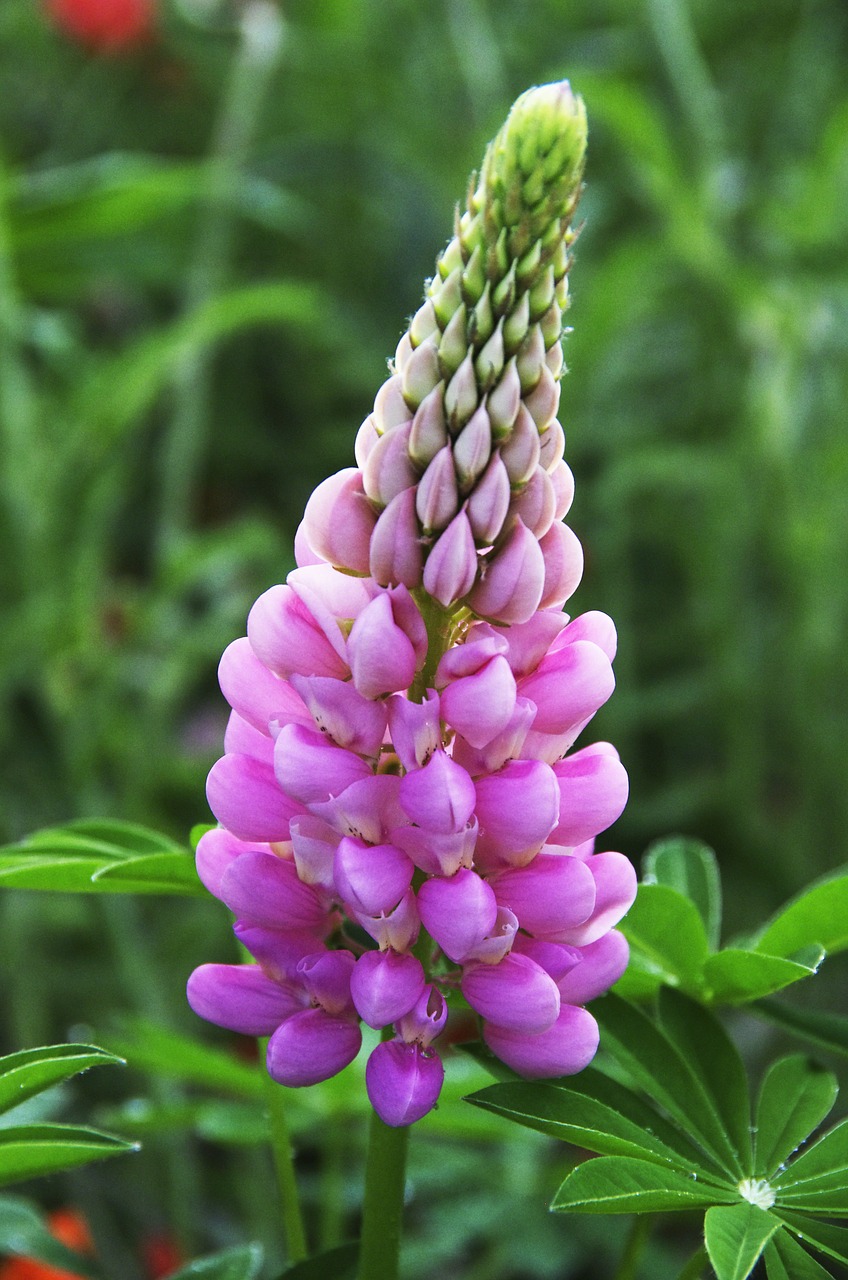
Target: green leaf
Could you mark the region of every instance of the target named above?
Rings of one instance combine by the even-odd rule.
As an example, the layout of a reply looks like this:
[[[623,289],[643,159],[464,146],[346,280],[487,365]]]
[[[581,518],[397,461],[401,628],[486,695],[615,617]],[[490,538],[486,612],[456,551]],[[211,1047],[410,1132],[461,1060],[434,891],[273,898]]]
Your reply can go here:
[[[703,921],[710,949],[716,950],[719,944],[722,909],[720,873],[717,859],[712,849],[698,840],[677,836],[655,842],[646,851],[642,866],[642,877],[645,884],[655,883],[669,887],[691,900],[695,905]]]
[[[359,1250],[358,1242],[350,1242],[339,1246],[301,1262],[288,1269],[279,1276],[276,1280],[333,1280],[355,1280]]]
[[[117,1052],[123,1055],[132,1068],[248,1098],[260,1097],[264,1091],[259,1067],[242,1061],[231,1052],[142,1020],[128,1022],[126,1031],[108,1039]]]
[[[741,1057],[719,1021],[698,1004],[670,988],[664,988],[660,993],[658,1010],[660,1026],[696,1075],[730,1141],[740,1171],[747,1174],[752,1168],[751,1115],[747,1077]]]
[[[775,915],[756,939],[756,948],[771,955],[790,956],[804,946],[818,944],[831,955],[848,947],[848,875],[843,872],[833,874],[809,887]]]
[[[767,1245],[765,1255],[768,1280],[833,1280],[832,1276],[795,1241],[784,1231],[780,1231]]]
[[[9,887],[67,892],[113,892],[158,893],[205,896],[205,891],[197,876],[191,851],[168,837],[136,824],[89,819],[39,831],[19,843],[0,848],[0,882]]]
[[[709,957],[704,966],[703,977],[712,1002],[719,1004],[736,1004],[747,1003],[782,989],[792,983],[815,974],[825,953],[818,947],[813,949],[806,963],[777,956],[736,948],[727,948]]]
[[[263,1261],[263,1252],[261,1246],[257,1244],[230,1248],[206,1257],[194,1260],[171,1276],[169,1280],[256,1280],[260,1273]]]
[[[642,1012],[619,997],[609,994],[593,1006],[593,1012],[600,1024],[602,1043],[638,1086],[663,1107],[698,1144],[717,1170],[724,1175],[728,1167],[737,1182],[740,1172],[739,1160],[713,1101],[706,1092],[693,1066],[683,1058],[669,1038]],[[712,1015],[703,1009],[704,1016],[712,1020]]]
[[[709,950],[704,924],[695,904],[676,890],[664,885],[640,884],[637,896],[621,928],[630,943],[633,962],[653,973],[672,986],[682,985],[696,990],[700,983],[701,972]]]
[[[647,1161],[624,1156],[602,1156],[583,1162],[570,1172],[556,1193],[551,1208],[555,1210],[595,1213],[633,1213],[670,1211],[709,1206],[718,1202],[733,1202],[737,1197],[735,1190],[699,1183],[695,1174],[688,1177],[670,1168],[663,1168]]]
[[[0,1128],[0,1186],[10,1183],[77,1166],[99,1159],[137,1149],[136,1145],[114,1135],[97,1131],[88,1127],[46,1124]]]
[[[804,1040],[818,1045],[834,1053],[848,1056],[848,1017],[832,1014],[798,1009],[775,1000],[764,999],[751,1006],[751,1010]]]
[[[799,1212],[792,1212],[781,1207],[774,1210],[794,1233],[813,1245],[817,1249],[843,1263],[848,1264],[848,1229],[831,1224],[816,1221]]]
[[[753,1204],[743,1202],[728,1206],[715,1207],[708,1210],[705,1217],[705,1237],[707,1252],[718,1280],[746,1280],[763,1251],[767,1242],[780,1228],[780,1221],[770,1213]]]
[[[92,1280],[100,1273],[88,1260],[64,1245],[53,1236],[42,1216],[28,1200],[12,1195],[1,1195],[0,1200],[0,1255],[13,1255],[33,1259],[65,1272]]]
[[[666,1145],[657,1135],[656,1130],[670,1128],[662,1118],[648,1109],[628,1090],[595,1072],[595,1083],[600,1085],[600,1092],[614,1096],[615,1105],[569,1087],[538,1082],[494,1084],[469,1097],[468,1101],[520,1124],[600,1154],[633,1156],[664,1165],[671,1164],[686,1173],[695,1167],[702,1177],[710,1176],[700,1167],[698,1151],[684,1142],[683,1153],[679,1149],[679,1134],[671,1130],[675,1145]],[[635,1121],[626,1114],[636,1106],[641,1113]]]
[[[829,1113],[838,1093],[838,1082],[833,1074],[802,1055],[795,1055],[779,1060],[770,1067],[764,1078],[757,1106],[755,1124],[755,1173],[770,1180],[782,1165]]]
[[[828,1131],[812,1146],[808,1148],[782,1172],[774,1178],[775,1189],[779,1189],[782,1202],[802,1185],[811,1188],[818,1185],[822,1179],[830,1179],[837,1175],[842,1175],[845,1193],[846,1211],[848,1211],[848,1119],[845,1119]]]
[[[109,1064],[123,1064],[123,1059],[97,1046],[75,1044],[64,1044],[20,1051],[0,1058],[0,1112],[4,1112],[35,1095],[94,1066]]]

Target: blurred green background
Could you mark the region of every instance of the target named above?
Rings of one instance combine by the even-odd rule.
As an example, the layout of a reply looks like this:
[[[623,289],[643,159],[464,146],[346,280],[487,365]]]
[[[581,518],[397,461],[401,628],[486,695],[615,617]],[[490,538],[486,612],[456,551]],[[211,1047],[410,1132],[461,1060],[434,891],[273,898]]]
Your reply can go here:
[[[578,494],[569,520],[586,547],[586,576],[571,609],[603,608],[619,625],[618,690],[593,727],[618,746],[633,779],[630,807],[605,844],[637,856],[651,839],[674,830],[698,835],[716,846],[728,888],[728,925],[739,930],[846,856],[848,719],[848,9],[843,0],[226,0],[160,0],[148,39],[110,53],[93,51],[31,0],[0,3],[0,590],[0,815],[6,840],[71,816],[116,815],[182,835],[207,817],[202,780],[221,747],[226,712],[214,679],[219,653],[242,629],[251,601],[292,567],[291,539],[312,486],[352,459],[353,439],[452,224],[452,209],[514,98],[529,85],[567,76],[587,101],[591,133],[561,413]],[[99,1029],[122,1004],[198,1032],[182,1005],[182,984],[194,962],[229,956],[225,913],[214,904],[110,905],[16,893],[5,897],[4,942],[17,978],[6,998],[9,1048],[64,1036],[73,1020]]]

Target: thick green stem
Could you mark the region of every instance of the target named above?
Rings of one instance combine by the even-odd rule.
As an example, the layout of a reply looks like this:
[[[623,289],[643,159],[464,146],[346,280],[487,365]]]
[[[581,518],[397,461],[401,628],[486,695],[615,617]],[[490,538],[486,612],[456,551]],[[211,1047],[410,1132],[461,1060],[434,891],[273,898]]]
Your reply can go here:
[[[283,1221],[289,1261],[295,1263],[304,1260],[308,1255],[305,1230],[295,1177],[292,1150],[285,1113],[285,1095],[282,1086],[273,1081],[264,1068],[264,1055],[267,1044],[266,1040],[260,1041],[262,1060],[262,1076],[269,1115],[272,1151],[283,1216]]]
[[[708,1262],[708,1257],[704,1246],[700,1246],[697,1250],[690,1258],[679,1273],[677,1280],[699,1280],[703,1273],[704,1269]]]
[[[387,1127],[374,1112],[371,1118],[366,1168],[362,1230],[357,1280],[397,1280],[401,1235],[408,1129]]]
[[[632,1224],[618,1269],[615,1276],[615,1280],[636,1280],[639,1266],[645,1247],[653,1225],[653,1217],[649,1215],[635,1215]]]

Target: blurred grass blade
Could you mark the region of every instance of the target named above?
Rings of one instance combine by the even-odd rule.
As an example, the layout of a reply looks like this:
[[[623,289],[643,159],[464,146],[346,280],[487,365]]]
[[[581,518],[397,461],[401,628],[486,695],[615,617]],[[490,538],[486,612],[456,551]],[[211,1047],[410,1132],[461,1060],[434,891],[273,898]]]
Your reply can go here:
[[[257,1243],[224,1250],[213,1255],[194,1260],[187,1265],[171,1275],[170,1280],[256,1280],[260,1274],[263,1261],[263,1251]]]
[[[0,1058],[0,1112],[4,1112],[43,1091],[97,1065],[124,1065],[124,1060],[110,1052],[92,1045],[76,1044],[62,1044],[20,1051]]]
[[[20,1197],[12,1195],[0,1195],[0,1254],[35,1260],[57,1270],[55,1274],[80,1276],[88,1280],[95,1280],[101,1274],[99,1269],[78,1253],[62,1244],[52,1233],[35,1205]],[[13,1267],[3,1267],[3,1273],[11,1280],[15,1273]]]
[[[358,1243],[350,1242],[314,1256],[284,1271],[276,1280],[331,1280],[354,1280],[357,1268],[359,1248]]]
[[[145,1021],[133,1021],[124,1032],[109,1038],[117,1052],[121,1053],[132,1067],[171,1079],[175,1079],[248,1098],[263,1096],[263,1084],[259,1069],[240,1060],[235,1054]]]
[[[83,1126],[48,1124],[34,1125],[0,1128],[0,1186],[85,1164],[110,1156],[137,1150],[137,1145],[114,1135]]]
[[[68,892],[168,893],[181,895],[206,896],[196,873],[193,856],[188,848],[161,834],[135,824],[88,820],[42,830],[15,844],[0,848],[0,883],[10,887]]]

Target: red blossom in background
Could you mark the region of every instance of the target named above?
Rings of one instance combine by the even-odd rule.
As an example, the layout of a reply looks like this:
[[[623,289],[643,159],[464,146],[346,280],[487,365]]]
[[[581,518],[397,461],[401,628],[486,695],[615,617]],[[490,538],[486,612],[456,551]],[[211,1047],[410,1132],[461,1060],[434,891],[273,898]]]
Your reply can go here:
[[[64,34],[95,52],[109,54],[136,47],[146,41],[154,30],[156,14],[156,0],[44,0],[44,9],[50,19]]]

